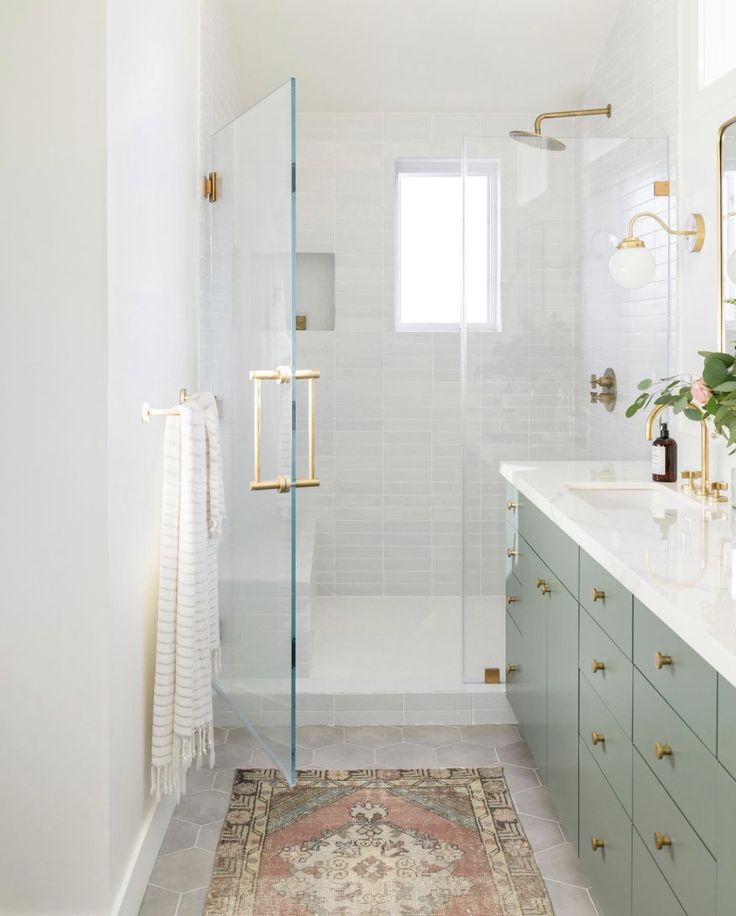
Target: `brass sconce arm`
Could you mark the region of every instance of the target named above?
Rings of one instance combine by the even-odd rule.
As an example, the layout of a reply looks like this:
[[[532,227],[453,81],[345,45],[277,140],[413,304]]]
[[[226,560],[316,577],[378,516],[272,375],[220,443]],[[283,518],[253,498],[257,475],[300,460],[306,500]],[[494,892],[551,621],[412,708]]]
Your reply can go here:
[[[626,238],[620,243],[619,248],[636,247],[643,247],[643,243],[634,233],[634,227],[637,221],[646,218],[650,218],[654,220],[670,235],[692,238],[690,250],[696,252],[702,249],[705,237],[705,229],[704,220],[701,214],[697,213],[692,214],[689,218],[694,224],[693,228],[677,230],[667,225],[661,217],[655,213],[648,211],[643,211],[636,214],[629,220]]]
[[[537,135],[541,133],[541,125],[544,120],[549,119],[589,116],[604,115],[610,118],[612,109],[610,103],[607,107],[578,110],[568,110],[562,111],[541,113],[535,120],[534,125],[534,131]]]

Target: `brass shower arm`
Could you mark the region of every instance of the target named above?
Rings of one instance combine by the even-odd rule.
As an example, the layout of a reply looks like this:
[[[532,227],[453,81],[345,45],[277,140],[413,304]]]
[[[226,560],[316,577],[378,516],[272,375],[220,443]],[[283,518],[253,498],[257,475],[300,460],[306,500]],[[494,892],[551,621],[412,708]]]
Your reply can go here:
[[[534,126],[534,132],[541,135],[541,125],[543,120],[550,119],[590,116],[604,115],[609,118],[611,117],[612,108],[610,104],[603,108],[599,108],[576,110],[571,110],[552,112],[546,112],[541,114],[535,119]]]

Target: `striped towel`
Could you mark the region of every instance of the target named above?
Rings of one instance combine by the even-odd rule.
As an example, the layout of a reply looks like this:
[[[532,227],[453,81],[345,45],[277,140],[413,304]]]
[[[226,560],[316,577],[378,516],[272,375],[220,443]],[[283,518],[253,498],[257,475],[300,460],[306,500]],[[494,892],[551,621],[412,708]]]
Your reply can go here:
[[[221,536],[224,505],[217,411],[212,395],[196,395],[181,404],[179,415],[167,417],[165,434],[163,495],[156,665],[154,696],[151,783],[152,795],[175,792],[178,799],[186,787],[186,772],[193,762],[200,767],[205,756],[214,764],[213,718],[211,679],[219,664],[219,650],[217,548]]]

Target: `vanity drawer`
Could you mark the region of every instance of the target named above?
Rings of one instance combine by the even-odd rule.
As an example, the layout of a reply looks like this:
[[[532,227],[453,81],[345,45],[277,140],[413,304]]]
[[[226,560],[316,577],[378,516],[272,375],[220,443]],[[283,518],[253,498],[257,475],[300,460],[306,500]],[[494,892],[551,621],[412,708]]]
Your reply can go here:
[[[581,550],[580,559],[580,602],[594,619],[630,659],[632,650],[632,612],[633,601],[631,593],[626,589],[607,571]]]
[[[580,751],[580,859],[586,874],[592,885],[591,893],[595,904],[601,916],[627,916],[631,911],[631,848],[632,834],[631,821],[619,803],[614,793],[583,742],[581,740]],[[595,840],[603,842],[604,846],[594,849]]]
[[[580,650],[579,657],[580,669],[587,683],[593,687],[615,718],[627,736],[631,736],[632,720],[632,664],[610,638],[587,613],[584,609],[580,611]],[[593,671],[594,666],[599,670]]]
[[[635,830],[633,834],[632,916],[653,916],[660,913],[670,916],[688,916],[683,909],[638,834]]]
[[[639,672],[634,671],[634,708],[633,727],[634,743],[638,751],[710,850],[715,851],[716,835],[717,761],[700,740]]]
[[[718,766],[718,834],[717,859],[717,916],[732,916],[736,907],[736,843],[733,838],[736,822],[736,783],[722,766]]]
[[[519,532],[525,540],[573,595],[578,596],[578,579],[579,549],[576,543],[561,531],[558,526],[527,500],[524,500],[519,519]]]
[[[717,755],[719,760],[735,779],[736,777],[736,688],[719,675],[718,680],[718,734]]]
[[[634,751],[634,826],[684,909],[689,916],[714,916],[716,903],[716,862],[683,815],[637,752]],[[669,840],[669,844],[657,849],[657,840]]]
[[[716,753],[717,683],[716,672],[639,601],[634,600],[634,662],[638,668],[714,754]]]
[[[588,688],[580,691],[580,736],[612,787],[620,802],[631,817],[632,811],[632,743],[603,702],[592,689]]]

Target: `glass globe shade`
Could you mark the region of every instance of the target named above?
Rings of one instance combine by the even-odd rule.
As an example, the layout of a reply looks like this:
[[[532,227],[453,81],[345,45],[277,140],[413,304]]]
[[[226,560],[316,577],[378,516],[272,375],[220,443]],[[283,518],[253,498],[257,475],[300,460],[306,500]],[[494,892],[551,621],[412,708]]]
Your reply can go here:
[[[635,247],[631,248],[619,248],[613,255],[609,264],[609,271],[614,281],[620,286],[627,289],[639,289],[649,284],[654,278],[656,265],[654,255],[644,247]]]

